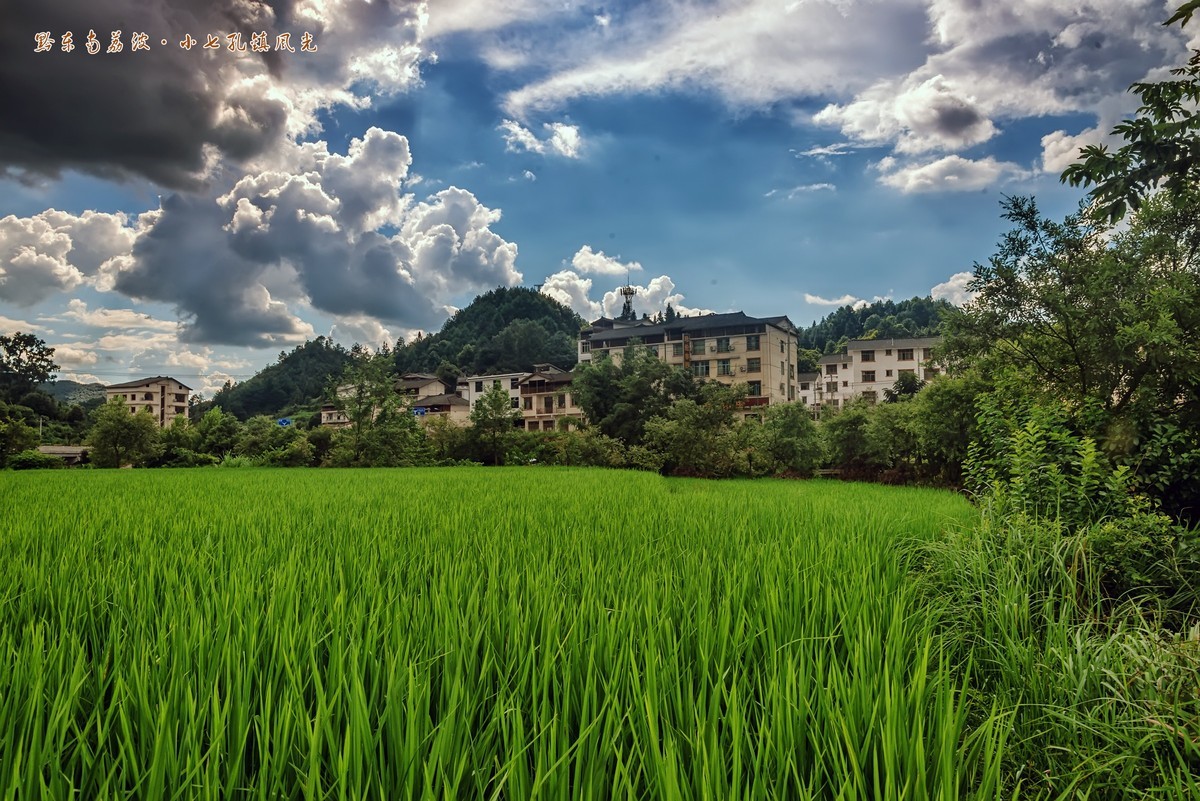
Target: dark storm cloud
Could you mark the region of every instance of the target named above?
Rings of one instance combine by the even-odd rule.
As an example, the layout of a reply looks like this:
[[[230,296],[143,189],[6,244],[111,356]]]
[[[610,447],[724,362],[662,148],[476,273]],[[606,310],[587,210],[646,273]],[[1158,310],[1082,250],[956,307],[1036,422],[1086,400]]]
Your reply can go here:
[[[975,108],[963,102],[953,98],[948,98],[943,101],[936,102],[931,109],[932,115],[932,126],[937,133],[950,138],[960,137],[974,128],[986,122],[986,118]]]
[[[133,265],[116,276],[115,289],[133,298],[174,304],[185,324],[180,338],[184,341],[257,347],[266,347],[303,338],[308,331],[280,302],[271,300],[258,281],[263,268],[231,249],[221,227],[229,217],[212,199],[173,194],[165,199],[152,228],[139,237],[133,248]]]
[[[204,164],[204,148],[208,144],[237,159],[253,156],[281,135],[287,112],[280,102],[247,95],[225,102],[229,77],[236,72],[239,55],[228,51],[183,50],[178,43],[187,33],[203,42],[207,33],[223,34],[267,30],[271,40],[289,24],[290,2],[263,3],[250,0],[57,0],[7,3],[0,32],[0,131],[0,171],[26,180],[74,169],[111,178],[141,176],[171,187],[194,187]],[[277,73],[287,68],[279,53],[246,54],[239,57],[263,60]],[[55,41],[51,52],[35,53],[35,34],[48,31]],[[150,51],[130,52],[133,31],[148,33]],[[123,51],[106,53],[112,31],[122,31]],[[84,48],[89,30],[95,30],[101,49],[93,56]],[[64,32],[73,33],[74,52],[60,50]]]

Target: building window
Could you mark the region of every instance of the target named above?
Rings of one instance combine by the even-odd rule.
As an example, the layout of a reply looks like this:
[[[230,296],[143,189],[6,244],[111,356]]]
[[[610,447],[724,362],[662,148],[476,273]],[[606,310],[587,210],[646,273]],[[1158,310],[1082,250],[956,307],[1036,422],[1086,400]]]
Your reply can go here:
[[[891,356],[892,354],[892,350],[890,349],[886,349],[885,351],[885,355],[887,356]]]
[[[493,388],[497,389],[501,388],[501,382],[499,379],[495,379],[494,381],[493,379]]]
[[[748,335],[746,338],[746,349],[749,351],[758,351],[760,348],[760,335]]]
[[[899,375],[911,374],[915,374],[915,369],[902,368],[898,370]]]
[[[925,371],[925,375],[927,379],[934,377],[940,374],[939,368],[933,367],[928,367]]]
[[[519,386],[519,377],[512,377],[510,380],[510,389],[517,389]]]
[[[810,387],[809,382],[800,382],[800,391],[809,391]]]
[[[657,357],[659,355],[658,346],[654,345],[650,345],[652,346],[648,346],[650,352]]]
[[[148,392],[144,393],[143,400],[149,401],[153,400],[153,394]]]
[[[885,377],[889,377],[887,378],[893,377],[893,370],[889,369],[888,368],[885,372]]]
[[[756,357],[747,359],[746,371],[749,373],[756,373],[761,372],[761,359]]]
[[[761,381],[748,381],[749,395],[753,397],[761,396],[762,393],[761,388]]]
[[[779,385],[779,391],[781,396],[784,394],[785,390],[785,385],[782,381]]]
[[[683,343],[672,343],[672,356],[679,357],[683,355]]]
[[[135,414],[136,413],[136,409],[134,406],[130,406],[130,412],[131,414]]]
[[[514,397],[510,399],[511,401],[511,407],[515,409],[519,408],[519,398]]]
[[[524,410],[532,410],[532,397],[525,397],[523,400],[523,406]]]
[[[831,404],[834,408],[839,406],[839,399],[835,398],[831,400]]]
[[[566,394],[557,394],[557,406],[560,408],[565,408],[566,404]]]
[[[932,348],[925,348],[922,350],[923,356],[923,360],[928,360],[932,358]]]
[[[837,364],[827,364],[825,371],[827,375],[836,375],[838,371]]]
[[[581,340],[581,353],[590,353],[590,341],[586,340]]]
[[[177,393],[174,398],[177,403],[186,403],[186,398],[184,394]]]
[[[708,377],[710,374],[710,366],[709,361],[704,360],[702,361],[694,361],[691,365],[692,374],[698,377]]]
[[[868,403],[875,404],[877,401],[877,392],[873,391],[864,391],[861,396],[866,399]]]
[[[795,401],[795,389],[794,385],[788,387],[788,401]]]
[[[691,352],[693,355],[705,353],[705,339],[691,339]]]
[[[842,369],[845,370],[849,370],[849,366],[851,366],[847,363],[843,363],[842,365]]]
[[[861,362],[875,362],[875,354],[874,350],[865,350],[861,352]]]
[[[719,359],[717,362],[717,374],[720,376],[728,376],[733,374],[733,371],[730,359]]]
[[[844,381],[846,380],[842,381],[842,387],[848,387],[848,381]]]
[[[826,382],[826,391],[831,394],[837,393],[838,386],[836,381]]]
[[[783,361],[780,361],[779,366],[779,373],[781,377],[784,375],[785,366]]]
[[[780,353],[785,353],[786,351],[786,341],[782,340],[781,340],[779,344],[780,346]]]
[[[795,376],[795,365],[788,365],[788,376],[789,380],[794,380]]]
[[[732,346],[728,337],[727,337],[717,339],[717,352],[722,353],[728,353],[732,351]]]
[[[475,382],[475,392],[479,393],[483,392],[483,382],[480,380]]]
[[[903,361],[909,361],[913,360],[913,349],[898,349],[897,354],[898,360]]]
[[[800,403],[803,405],[807,405],[807,398],[801,395],[800,399]]]
[[[553,397],[548,395],[543,397],[543,409],[544,413],[553,413]]]
[[[862,381],[870,383],[875,382],[876,378],[876,372],[873,370],[866,370],[862,372]]]
[[[175,409],[175,414],[180,415],[185,413],[185,407],[176,406]]]

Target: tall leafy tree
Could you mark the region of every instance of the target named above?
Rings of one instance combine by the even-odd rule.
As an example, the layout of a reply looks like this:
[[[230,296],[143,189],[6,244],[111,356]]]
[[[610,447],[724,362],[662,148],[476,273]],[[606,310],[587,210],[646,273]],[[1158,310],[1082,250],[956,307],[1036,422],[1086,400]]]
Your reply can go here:
[[[572,393],[591,424],[598,427],[602,433],[630,445],[641,444],[647,420],[657,416],[664,416],[676,399],[697,397],[698,384],[691,374],[660,359],[651,349],[639,344],[633,344],[623,350],[620,360],[602,357],[581,365],[576,369],[572,383]]]
[[[159,431],[158,426],[152,415],[146,409],[136,414],[130,414],[126,405],[118,398],[114,398],[93,412],[93,424],[89,433],[90,455],[92,463],[102,467],[120,467],[126,465],[140,466],[154,456],[158,442]]]
[[[0,401],[0,466],[2,466],[9,456],[34,447],[38,440],[37,431],[28,425],[21,413],[17,410]]]
[[[59,366],[53,362],[54,348],[46,346],[45,342],[33,334],[17,332],[12,335],[0,335],[0,395],[11,402],[30,392],[39,384],[50,380]]]
[[[1145,201],[1123,231],[1103,217],[1080,212],[1060,223],[1042,218],[1032,200],[1016,198],[1005,201],[1005,216],[1015,224],[987,264],[977,266],[970,287],[978,293],[974,302],[947,321],[947,353],[953,361],[975,365],[989,374],[1016,377],[1025,396],[1041,396],[1049,408],[1064,404],[1075,431],[1101,443],[1109,457],[1134,469],[1140,488],[1158,497],[1177,517],[1195,516],[1194,499],[1200,495],[1200,307],[1200,190],[1191,188],[1161,193]]]
[[[513,436],[516,421],[522,417],[520,410],[512,407],[510,395],[501,385],[493,385],[478,398],[470,414],[473,435],[481,447],[488,461],[495,466],[502,463],[509,443]]]

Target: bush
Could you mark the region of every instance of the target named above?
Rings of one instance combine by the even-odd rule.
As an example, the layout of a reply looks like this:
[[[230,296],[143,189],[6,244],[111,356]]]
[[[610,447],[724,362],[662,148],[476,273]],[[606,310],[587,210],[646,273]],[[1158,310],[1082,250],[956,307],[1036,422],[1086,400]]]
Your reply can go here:
[[[44,454],[35,449],[22,451],[9,457],[7,461],[7,466],[14,470],[47,469],[59,469],[65,467],[65,463],[60,457]]]
[[[1200,536],[1177,525],[1165,514],[1139,512],[1123,518],[1104,521],[1091,527],[1080,538],[1086,558],[1089,577],[1102,602],[1142,601],[1170,615],[1170,623],[1177,623],[1191,612],[1200,608],[1200,587],[1195,584],[1195,577],[1200,574]]]

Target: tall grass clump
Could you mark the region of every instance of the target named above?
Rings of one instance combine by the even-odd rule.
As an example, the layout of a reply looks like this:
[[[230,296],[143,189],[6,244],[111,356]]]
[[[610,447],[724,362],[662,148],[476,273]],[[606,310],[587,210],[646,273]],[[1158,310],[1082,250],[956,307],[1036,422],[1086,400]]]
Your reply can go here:
[[[1009,719],[975,689],[976,673],[995,666],[954,662],[940,633],[963,607],[928,605],[900,556],[973,519],[971,507],[950,493],[817,482],[702,482],[591,470],[461,470],[119,472],[3,474],[0,483],[0,793],[5,799],[640,798],[687,799],[943,799],[1000,797]]]
[[[1070,432],[1058,409],[1033,408],[1023,415],[1003,415],[996,405],[983,404],[978,422],[987,436],[973,446],[968,468],[984,511],[979,523],[923,543],[917,563],[929,605],[945,610],[941,644],[952,663],[972,665],[976,710],[990,702],[1012,719],[1003,765],[1004,785],[1025,798],[1200,798],[1200,631],[1200,537],[1159,514],[1129,489],[1126,469],[1110,467],[1091,440]]]

